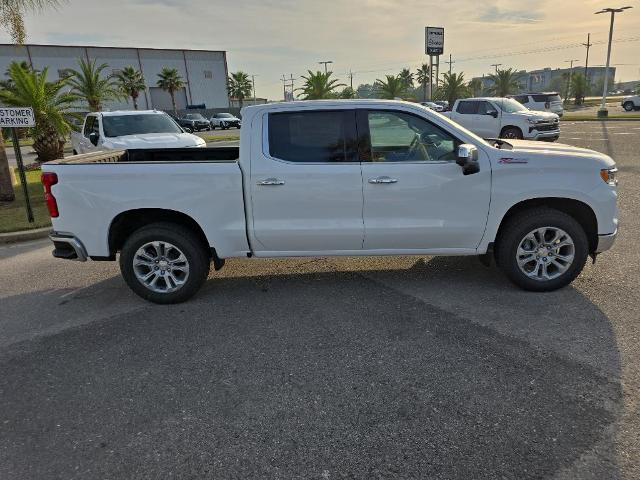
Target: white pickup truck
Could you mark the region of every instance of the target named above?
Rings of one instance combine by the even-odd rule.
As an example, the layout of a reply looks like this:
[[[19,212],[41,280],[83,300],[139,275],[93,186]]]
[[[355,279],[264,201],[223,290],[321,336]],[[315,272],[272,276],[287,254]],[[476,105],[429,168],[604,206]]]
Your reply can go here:
[[[44,164],[42,179],[53,226],[54,257],[79,260],[115,260],[118,252],[121,270],[128,285],[143,298],[159,303],[176,303],[191,297],[208,277],[211,260],[217,270],[230,257],[283,257],[357,255],[480,255],[491,254],[513,282],[527,290],[548,291],[567,285],[581,272],[588,255],[595,255],[613,246],[618,223],[615,163],[609,156],[586,149],[524,141],[486,141],[430,109],[411,103],[375,100],[337,100],[282,103],[245,107],[239,148],[129,150],[81,155]]]
[[[154,110],[140,111],[128,111],[96,112],[87,114],[80,132],[73,132],[71,138],[74,155],[98,151],[121,149],[160,148],[176,148],[205,147],[206,143],[202,138],[184,131],[170,116],[163,112]]]
[[[480,136],[487,139],[499,138],[512,139],[543,140],[554,141],[558,139],[560,134],[559,116],[554,113],[530,110],[517,101],[511,98],[489,97],[457,100],[450,112],[443,112],[444,115]]]

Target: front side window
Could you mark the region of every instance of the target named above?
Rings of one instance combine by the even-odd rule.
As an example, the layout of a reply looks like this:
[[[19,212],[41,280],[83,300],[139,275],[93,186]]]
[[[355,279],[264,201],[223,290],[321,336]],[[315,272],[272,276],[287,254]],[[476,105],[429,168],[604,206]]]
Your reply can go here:
[[[132,115],[110,116],[103,117],[103,126],[105,137],[117,137],[129,135],[157,133],[183,133],[180,128],[168,115],[160,114],[130,114]]]
[[[487,115],[493,112],[496,112],[496,109],[490,102],[486,101],[480,101],[482,102],[477,102],[478,104],[478,112],[476,112],[480,115]]]
[[[356,161],[355,156],[355,115],[353,111],[313,111],[309,112],[294,112],[272,113],[268,116],[269,153],[271,157],[297,163],[328,163]]]
[[[479,102],[475,101],[460,101],[457,108],[457,113],[462,114],[477,114],[478,110]]]
[[[94,123],[93,121],[91,131],[90,133],[96,133],[98,136],[100,133],[100,121],[97,117],[94,119]]]
[[[444,161],[455,160],[457,148],[460,142],[443,130],[426,120],[418,116],[403,112],[402,111],[368,111],[367,117],[371,144],[371,162],[415,162]]]

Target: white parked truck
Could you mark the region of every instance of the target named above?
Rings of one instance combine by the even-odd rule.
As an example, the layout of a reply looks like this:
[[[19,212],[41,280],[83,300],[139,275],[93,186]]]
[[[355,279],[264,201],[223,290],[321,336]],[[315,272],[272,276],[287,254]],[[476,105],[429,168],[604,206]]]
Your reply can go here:
[[[484,255],[493,255],[510,280],[524,289],[539,291],[554,290],[571,282],[581,271],[587,258],[610,248],[617,234],[618,223],[615,163],[608,155],[569,146],[523,141],[486,141],[443,116],[417,104],[376,100],[340,100],[282,103],[245,107],[239,148],[129,150],[81,155],[44,164],[42,178],[53,227],[54,257],[79,260],[118,260],[126,282],[140,296],[156,303],[180,303],[195,294],[209,274],[210,262],[219,270],[227,258],[380,255]]]
[[[457,100],[450,112],[443,112],[444,115],[480,136],[487,139],[492,138],[543,140],[554,141],[558,139],[560,134],[559,117],[556,113],[537,111],[532,111],[515,100],[508,98],[489,97],[487,98],[473,98]]]
[[[128,111],[94,112],[86,115],[81,131],[72,133],[71,140],[74,154],[80,154],[98,151],[121,149],[160,148],[176,148],[205,147],[206,143],[202,138],[184,131],[170,116],[163,112],[154,110],[142,111]]]

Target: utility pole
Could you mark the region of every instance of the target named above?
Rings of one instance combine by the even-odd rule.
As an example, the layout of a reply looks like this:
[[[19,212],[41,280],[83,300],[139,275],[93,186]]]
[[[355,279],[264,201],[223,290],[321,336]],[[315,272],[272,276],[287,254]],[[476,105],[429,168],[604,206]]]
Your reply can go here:
[[[565,92],[565,101],[568,99],[569,95],[570,87],[572,79],[573,63],[578,61],[580,60],[574,59],[570,60],[565,60],[566,63],[570,63],[570,67],[568,79]]]
[[[606,101],[608,86],[609,74],[610,60],[612,41],[614,23],[615,13],[621,13],[625,10],[632,8],[630,5],[626,7],[616,8],[605,8],[595,13],[595,14],[610,13],[610,25],[608,43],[607,57],[604,83],[601,107],[598,111],[597,116],[600,117],[608,117],[608,111],[606,107]]]
[[[324,66],[325,74],[329,73],[328,72],[327,64],[328,65],[333,63],[333,61],[321,61],[317,63],[319,64],[323,64]]]
[[[252,79],[253,100],[253,102],[254,106],[256,103],[256,99],[255,82],[255,76],[257,75],[251,75]]]
[[[348,75],[350,79],[350,87],[353,91],[353,72],[350,70],[348,74]]]
[[[286,101],[286,96],[287,98],[286,91],[286,82],[287,80],[284,74],[283,73],[281,80],[283,83],[283,101]]]
[[[449,76],[451,76],[452,72],[452,64],[456,62],[452,60],[452,54],[450,54],[449,57],[449,61],[444,62],[448,64],[449,64]]]
[[[588,70],[589,54],[589,50],[592,45],[593,47],[593,45],[590,41],[590,33],[588,33],[587,43],[582,43],[582,45],[586,47],[586,56],[584,72],[585,78],[587,82],[587,86],[591,85],[590,84],[588,77]]]
[[[495,67],[495,72],[497,75],[498,70],[498,67],[502,65],[503,64],[500,63],[496,64],[491,64],[492,67]]]

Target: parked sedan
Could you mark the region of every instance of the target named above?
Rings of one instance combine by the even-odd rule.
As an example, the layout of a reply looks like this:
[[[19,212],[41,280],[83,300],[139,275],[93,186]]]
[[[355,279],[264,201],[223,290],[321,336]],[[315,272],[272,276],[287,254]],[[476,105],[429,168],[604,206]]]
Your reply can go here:
[[[434,111],[439,112],[443,112],[444,108],[440,105],[434,102],[426,101],[428,102],[420,102],[421,105],[426,107]]]
[[[209,121],[203,116],[199,113],[189,113],[178,119],[177,120],[180,126],[184,128],[188,128],[193,131],[207,130],[211,130],[211,125]]]
[[[218,127],[224,130],[233,127],[240,129],[241,125],[241,120],[233,115],[229,113],[217,113],[212,116],[210,120],[210,124],[212,129]]]

